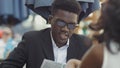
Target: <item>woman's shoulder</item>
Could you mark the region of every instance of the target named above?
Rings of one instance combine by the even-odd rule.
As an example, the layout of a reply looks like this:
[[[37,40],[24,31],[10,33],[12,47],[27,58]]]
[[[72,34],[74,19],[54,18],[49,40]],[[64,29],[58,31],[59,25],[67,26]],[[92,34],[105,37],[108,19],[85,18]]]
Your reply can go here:
[[[84,56],[82,60],[81,68],[88,68],[88,67],[91,68],[101,68],[103,60],[103,55],[104,45],[102,44],[94,44],[88,51]],[[86,66],[87,64],[87,67]]]
[[[102,60],[104,51],[104,43],[100,43],[100,44],[93,45],[91,52],[92,53],[94,53],[92,54],[96,56],[96,59]]]

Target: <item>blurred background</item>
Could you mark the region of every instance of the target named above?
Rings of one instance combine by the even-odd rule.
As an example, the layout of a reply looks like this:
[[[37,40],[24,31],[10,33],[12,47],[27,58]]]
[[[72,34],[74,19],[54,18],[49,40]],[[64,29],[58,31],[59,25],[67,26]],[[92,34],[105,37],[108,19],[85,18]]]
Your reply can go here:
[[[23,34],[26,32],[34,30],[39,30],[50,27],[50,24],[47,23],[47,16],[49,15],[49,9],[48,9],[50,5],[49,3],[53,2],[51,1],[53,0],[41,0],[42,1],[38,0],[0,0],[0,60],[2,60],[6,58],[7,58],[8,54],[14,49],[21,40]],[[103,30],[99,31],[94,31],[89,28],[89,26],[91,23],[94,24],[96,23],[100,15],[100,13],[101,9],[101,5],[104,1],[105,0],[92,0],[95,2],[90,2],[90,4],[96,2],[94,1],[98,1],[100,5],[99,7],[100,7],[100,8],[94,9],[96,10],[92,11],[88,14],[82,18],[81,18],[79,22],[79,26],[80,27],[76,28],[75,33],[79,34],[83,34],[83,35],[87,36],[95,41],[93,37],[93,35],[100,34],[102,31]],[[43,4],[42,7],[43,8],[38,8],[41,6],[40,4],[43,1],[45,1],[45,4],[48,3],[48,5],[43,7]],[[84,5],[82,1],[82,3],[81,2],[79,2]],[[85,5],[87,3],[86,1]],[[48,12],[46,12],[47,10]],[[44,12],[46,13],[43,13]]]

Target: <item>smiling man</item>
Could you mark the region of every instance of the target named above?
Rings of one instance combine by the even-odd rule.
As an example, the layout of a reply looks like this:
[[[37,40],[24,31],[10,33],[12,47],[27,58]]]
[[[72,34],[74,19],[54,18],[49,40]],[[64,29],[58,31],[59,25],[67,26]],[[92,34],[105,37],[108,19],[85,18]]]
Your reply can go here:
[[[25,63],[26,63],[26,68],[40,68],[41,65],[44,59],[47,59],[52,60],[59,63],[65,63],[70,59],[74,58],[75,59],[81,59],[81,58],[88,49],[91,44],[91,42],[89,39],[81,35],[74,34],[74,31],[75,29],[78,25],[78,21],[79,15],[82,9],[81,8],[79,3],[75,0],[55,0],[52,5],[51,8],[51,14],[48,20],[48,21],[51,25],[51,28],[49,28],[39,31],[34,31],[25,33],[22,40],[19,44],[17,48],[14,49],[14,50],[5,61],[3,61],[1,65],[2,67],[3,68],[22,68]],[[89,45],[86,45],[86,43],[90,43]]]

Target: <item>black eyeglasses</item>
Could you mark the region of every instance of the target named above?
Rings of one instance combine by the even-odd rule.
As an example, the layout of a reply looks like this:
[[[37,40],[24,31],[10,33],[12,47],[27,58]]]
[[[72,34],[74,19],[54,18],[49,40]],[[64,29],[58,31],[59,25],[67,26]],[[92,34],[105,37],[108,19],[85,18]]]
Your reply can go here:
[[[56,22],[57,25],[61,27],[63,27],[67,26],[67,28],[71,30],[75,29],[78,25],[79,24],[71,23],[67,23],[63,21],[60,21],[60,20]]]

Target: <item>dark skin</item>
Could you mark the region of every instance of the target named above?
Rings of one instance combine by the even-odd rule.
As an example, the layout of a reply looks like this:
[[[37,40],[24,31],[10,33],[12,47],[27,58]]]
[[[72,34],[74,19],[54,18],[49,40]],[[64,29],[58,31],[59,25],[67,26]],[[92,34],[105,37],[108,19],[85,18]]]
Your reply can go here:
[[[104,44],[100,44],[96,45],[93,45],[92,47],[85,55],[82,59],[82,61],[80,65],[80,68],[102,68],[103,58],[103,54]]]
[[[67,62],[67,67],[65,68],[77,68],[75,67],[82,68],[102,68],[103,60],[103,50],[105,45],[103,44],[96,44],[98,45],[94,45],[90,48],[92,49],[89,49],[83,57],[81,61],[76,59],[72,59]]]
[[[58,26],[56,23],[58,21],[63,21],[67,23],[77,24],[78,19],[78,15],[74,13],[63,10],[59,10],[61,9],[58,10],[54,13],[55,14],[49,17],[49,22],[51,25],[51,29],[53,38],[57,46],[60,47],[64,46],[67,42],[70,37],[71,37],[74,32],[74,29],[68,29],[68,27],[67,26],[63,27]]]

